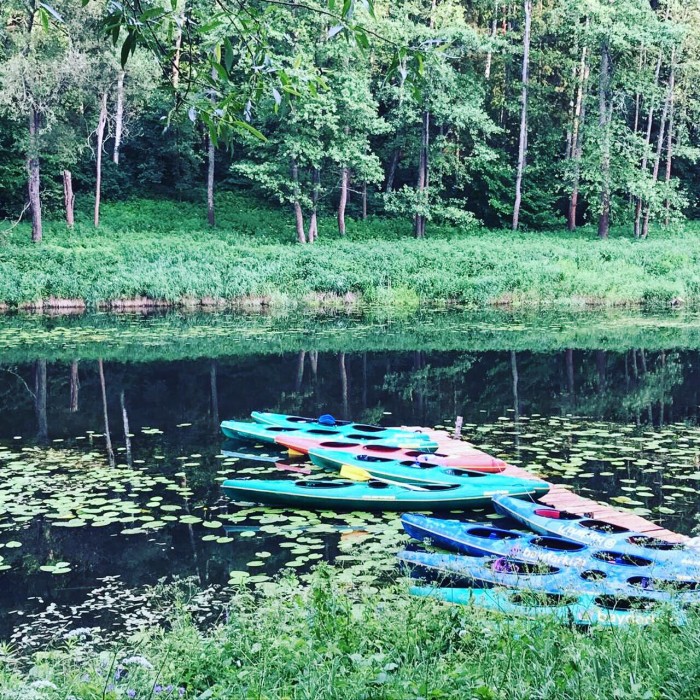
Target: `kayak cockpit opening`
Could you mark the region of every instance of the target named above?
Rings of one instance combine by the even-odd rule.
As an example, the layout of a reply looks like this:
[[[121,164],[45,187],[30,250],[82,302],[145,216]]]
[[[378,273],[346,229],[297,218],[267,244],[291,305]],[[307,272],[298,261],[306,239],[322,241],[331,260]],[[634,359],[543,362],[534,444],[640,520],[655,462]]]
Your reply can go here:
[[[353,430],[360,432],[366,432],[371,433],[382,432],[387,429],[380,426],[360,424],[355,423],[353,426]]]
[[[390,485],[384,482],[376,480],[371,480],[366,484],[371,488],[377,490],[381,490],[389,488]]]
[[[406,456],[420,460],[420,459],[424,460],[436,457],[443,458],[447,458],[448,455],[436,452],[432,453],[423,452],[418,450],[410,450],[405,452]]]
[[[550,508],[539,508],[534,511],[535,515],[546,518],[560,520],[575,520],[580,519],[580,516],[568,512]]]
[[[361,454],[356,456],[356,460],[364,463],[375,464],[384,464],[393,462],[394,460],[385,457],[381,457],[374,455],[365,454]]]
[[[593,569],[587,570],[580,573],[580,578],[585,581],[601,581],[607,579],[607,575],[604,571]]]
[[[627,542],[630,544],[646,548],[663,551],[678,550],[686,549],[682,544],[670,542],[656,538],[642,535],[637,535],[627,538]]]
[[[630,597],[617,597],[613,595],[602,595],[596,597],[594,600],[596,606],[612,611],[627,611],[642,610],[647,611],[658,607],[659,603],[648,598]]]
[[[647,590],[656,590],[673,592],[690,591],[700,591],[700,581],[684,581],[653,578],[646,576],[635,576],[627,579],[627,583],[632,586],[641,588]]]
[[[498,557],[485,565],[496,573],[500,573],[520,575],[551,575],[560,573],[561,569],[542,562],[531,563],[505,557]]]
[[[611,534],[622,534],[629,531],[629,529],[622,526],[599,520],[593,519],[586,519],[580,521],[579,525],[588,529]]]
[[[490,475],[480,472],[457,468],[450,468],[445,470],[445,473],[451,476],[474,479],[484,478]]]
[[[359,443],[339,441],[322,441],[318,446],[325,449],[344,449],[360,447]]]
[[[347,437],[352,440],[360,440],[365,441],[374,440],[378,440],[382,439],[381,436],[370,435],[356,434],[349,434]]]
[[[448,491],[460,488],[460,484],[434,484],[430,483],[428,484],[421,484],[419,489],[423,490],[437,492]]]
[[[344,481],[336,480],[338,481],[322,480],[315,481],[309,480],[301,480],[294,482],[296,486],[301,488],[308,489],[320,490],[324,489],[345,488],[356,484],[352,481]]]
[[[363,449],[368,450],[385,453],[393,453],[401,451],[401,448],[389,445],[371,444],[369,445],[363,446]]]
[[[606,550],[593,552],[592,557],[600,561],[615,565],[637,567],[645,567],[650,566],[654,563],[651,560],[635,555]]]
[[[322,429],[311,429],[303,432],[310,435],[327,435],[331,436],[340,434],[340,432],[336,430]]]
[[[506,530],[502,530],[497,528],[481,527],[474,527],[467,530],[467,534],[474,537],[492,540],[506,540],[519,539],[522,535]]]
[[[555,537],[542,536],[533,538],[530,542],[533,545],[537,547],[553,551],[566,552],[578,552],[586,549],[586,545]]]

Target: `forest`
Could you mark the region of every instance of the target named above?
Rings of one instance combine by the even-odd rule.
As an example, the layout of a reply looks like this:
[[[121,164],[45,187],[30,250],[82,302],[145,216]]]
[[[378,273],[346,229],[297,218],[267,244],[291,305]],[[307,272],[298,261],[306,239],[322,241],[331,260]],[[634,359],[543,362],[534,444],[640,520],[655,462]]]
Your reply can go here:
[[[5,217],[0,240],[16,236],[30,220],[32,241],[42,241],[44,219],[101,226],[101,204],[145,198],[198,204],[204,225],[217,226],[217,202],[223,192],[232,191],[247,201],[282,211],[299,243],[313,242],[319,235],[319,220],[332,218],[341,237],[349,220],[382,219],[406,222],[406,236],[422,237],[437,225],[472,231],[485,227],[540,232],[590,227],[590,236],[608,237],[611,226],[629,238],[642,238],[696,216],[700,181],[695,171],[700,135],[697,127],[700,104],[700,9],[678,0],[467,0],[402,0],[396,3],[348,0],[323,3],[280,0],[128,0],[122,4],[110,0],[5,0],[0,8],[0,217]]]

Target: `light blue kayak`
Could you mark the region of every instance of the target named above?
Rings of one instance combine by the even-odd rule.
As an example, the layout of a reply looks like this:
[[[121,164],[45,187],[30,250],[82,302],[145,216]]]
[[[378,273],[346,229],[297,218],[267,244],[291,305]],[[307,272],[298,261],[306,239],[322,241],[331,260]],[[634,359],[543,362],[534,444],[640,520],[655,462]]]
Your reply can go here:
[[[378,444],[400,448],[419,450],[423,452],[431,452],[437,449],[437,443],[431,441],[420,434],[403,432],[403,435],[381,436],[358,434],[352,434],[348,435],[334,427],[323,426],[319,424],[314,425],[308,424],[303,430],[300,425],[294,426],[279,426],[255,422],[246,422],[229,420],[222,422],[220,426],[224,435],[229,438],[276,444],[276,438],[282,434],[298,438],[313,439],[319,442],[326,441],[330,439],[339,441],[356,442]]]
[[[409,449],[418,449],[418,445],[426,452],[433,452],[437,450],[437,443],[426,434],[419,431],[411,431],[398,428],[364,424],[338,420],[328,414],[321,416],[317,419],[290,415],[254,411],[250,414],[254,421],[261,424],[273,426],[290,430],[299,430],[312,435],[318,430],[330,430],[332,435],[344,437],[352,441],[367,440],[383,440],[387,444],[392,444]]]
[[[680,566],[690,567],[700,571],[700,550],[687,547],[681,544],[669,542],[592,518],[577,515],[534,502],[500,496],[494,498],[494,506],[498,512],[522,523],[535,532],[562,537],[587,545],[603,549],[613,549],[621,553],[646,557],[658,561],[667,561]]]
[[[410,593],[417,596],[438,598],[450,603],[473,606],[504,615],[531,618],[551,618],[557,621],[574,625],[616,627],[632,624],[643,625],[651,623],[659,619],[664,613],[663,605],[649,599],[629,598],[623,599],[606,596],[584,595],[577,596],[535,595],[499,589],[446,588],[418,586],[410,587]],[[685,618],[681,611],[674,608],[669,608],[676,624],[681,624]]]

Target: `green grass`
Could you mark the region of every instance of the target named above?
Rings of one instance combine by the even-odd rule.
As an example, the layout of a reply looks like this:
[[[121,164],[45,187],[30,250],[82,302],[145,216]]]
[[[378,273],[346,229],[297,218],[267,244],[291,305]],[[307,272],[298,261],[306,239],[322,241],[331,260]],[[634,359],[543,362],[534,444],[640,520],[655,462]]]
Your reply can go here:
[[[580,631],[547,619],[532,621],[504,618],[467,607],[451,606],[427,599],[411,599],[401,587],[363,594],[361,581],[353,588],[343,590],[330,569],[320,568],[309,590],[282,584],[266,597],[254,599],[244,591],[233,597],[226,621],[200,631],[182,615],[174,614],[172,629],[139,633],[126,640],[95,647],[65,642],[25,660],[0,655],[0,697],[7,700],[32,698],[89,700],[127,698],[197,698],[201,700],[332,700],[612,700],[697,700],[700,683],[700,619],[692,612],[686,626],[676,629],[664,615],[649,627]]]
[[[635,241],[619,234],[607,241],[597,241],[593,231],[515,234],[499,231],[434,228],[426,241],[412,240],[407,222],[391,219],[351,222],[347,238],[339,241],[330,216],[321,220],[321,241],[312,247],[295,245],[289,211],[266,208],[249,197],[224,192],[219,198],[218,227],[206,228],[202,206],[168,201],[138,200],[103,207],[102,226],[97,232],[83,215],[71,233],[61,222],[48,223],[43,245],[31,245],[26,224],[15,228],[0,245],[0,301],[12,306],[52,299],[79,299],[91,306],[117,299],[148,298],[174,304],[196,303],[203,299],[237,303],[253,300],[257,303],[323,305],[337,299],[413,307],[421,303],[454,303],[475,307],[496,304],[521,305],[667,305],[678,299],[694,304],[700,301],[700,239],[694,226],[653,231],[648,241]]]

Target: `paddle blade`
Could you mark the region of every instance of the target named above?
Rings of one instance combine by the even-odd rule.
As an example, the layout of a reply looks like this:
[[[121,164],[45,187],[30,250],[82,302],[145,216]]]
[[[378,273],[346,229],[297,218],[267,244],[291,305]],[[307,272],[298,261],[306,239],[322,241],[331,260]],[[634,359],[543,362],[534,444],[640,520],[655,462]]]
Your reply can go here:
[[[340,476],[354,481],[368,481],[373,478],[371,474],[364,469],[351,465],[343,465],[340,470]]]

